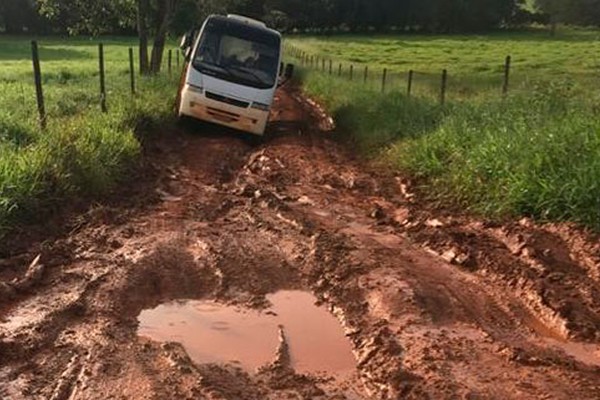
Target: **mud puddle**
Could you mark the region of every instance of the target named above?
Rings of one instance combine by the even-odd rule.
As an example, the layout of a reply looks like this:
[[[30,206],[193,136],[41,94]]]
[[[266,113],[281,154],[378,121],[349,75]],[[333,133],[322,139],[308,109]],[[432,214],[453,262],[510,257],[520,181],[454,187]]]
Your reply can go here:
[[[312,294],[300,291],[282,291],[266,297],[273,306],[265,311],[258,311],[223,305],[212,301],[179,301],[163,304],[154,309],[143,311],[139,317],[139,335],[157,341],[181,343],[194,361],[200,364],[211,363],[234,363],[251,372],[273,361],[279,345],[279,325],[283,328],[288,342],[292,367],[299,373],[322,374],[344,379],[349,378],[355,371],[355,362],[350,343],[337,319],[325,309],[316,305],[316,299]]]

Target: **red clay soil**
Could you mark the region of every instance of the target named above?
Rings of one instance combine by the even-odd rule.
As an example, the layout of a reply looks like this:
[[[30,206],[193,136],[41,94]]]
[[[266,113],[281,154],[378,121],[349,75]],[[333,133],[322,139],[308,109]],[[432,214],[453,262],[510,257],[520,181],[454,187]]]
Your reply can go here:
[[[97,206],[67,222],[64,235],[30,243],[0,261],[0,399],[258,399],[600,399],[600,248],[598,237],[567,225],[537,225],[527,220],[501,225],[440,211],[421,202],[404,179],[368,167],[323,131],[329,121],[297,92],[280,91],[268,141],[254,146],[245,137],[217,127],[197,124],[163,130],[146,141],[145,154],[148,173],[121,202]],[[308,290],[333,311],[350,340],[356,360],[357,375],[349,382],[295,373],[283,346],[273,350],[274,361],[251,374],[234,365],[194,364],[180,344],[155,342],[137,335],[139,312],[173,299],[213,300],[228,305],[261,309],[268,305],[265,296],[280,290]]]

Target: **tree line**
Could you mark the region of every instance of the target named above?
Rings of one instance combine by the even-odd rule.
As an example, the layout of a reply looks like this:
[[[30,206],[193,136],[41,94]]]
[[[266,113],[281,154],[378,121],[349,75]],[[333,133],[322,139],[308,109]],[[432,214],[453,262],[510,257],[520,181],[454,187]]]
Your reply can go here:
[[[600,0],[0,0],[0,32],[11,33],[59,33],[96,35],[103,34],[138,34],[140,42],[140,66],[142,74],[156,72],[160,69],[164,47],[168,34],[180,34],[200,24],[206,16],[215,13],[221,14],[234,13],[261,19],[276,28],[285,32],[308,32],[325,34],[339,32],[432,32],[437,33],[480,32],[534,23],[546,23],[554,27],[559,23],[590,25],[600,25]]]
[[[444,33],[451,32],[476,32],[531,23],[566,23],[584,25],[600,25],[600,0],[534,0],[533,8],[524,7],[529,0],[0,0],[0,32],[19,33],[26,31],[39,33],[134,34],[140,26],[140,12],[145,15],[149,31],[165,29],[171,32],[180,33],[197,24],[211,13],[238,13],[261,19],[282,30],[294,30],[320,32],[346,31],[357,32],[378,31],[418,31]]]
[[[548,22],[553,26],[553,31],[558,23],[563,23],[587,26],[600,26],[600,0],[535,0],[536,6],[543,11],[548,17]]]

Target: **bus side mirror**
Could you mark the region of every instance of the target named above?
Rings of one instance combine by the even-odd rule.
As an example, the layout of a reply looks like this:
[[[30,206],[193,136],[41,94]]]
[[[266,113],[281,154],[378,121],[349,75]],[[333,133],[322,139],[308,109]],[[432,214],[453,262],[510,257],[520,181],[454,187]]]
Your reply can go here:
[[[190,35],[186,33],[186,34],[181,37],[181,41],[179,43],[179,48],[183,51],[189,47],[190,47],[190,41],[191,43],[190,36]]]
[[[189,32],[182,36],[180,43],[180,48],[183,52],[184,51],[192,46],[193,38],[192,34]]]
[[[285,68],[284,76],[286,80],[288,80],[292,78],[294,73],[294,65],[292,64],[287,64]]]
[[[182,36],[180,43],[180,48],[187,62],[188,60],[189,62],[191,55],[193,43],[193,38],[194,40],[193,34],[189,32]]]
[[[183,49],[184,59],[189,62],[191,58],[192,49],[191,47],[187,47],[184,51]]]

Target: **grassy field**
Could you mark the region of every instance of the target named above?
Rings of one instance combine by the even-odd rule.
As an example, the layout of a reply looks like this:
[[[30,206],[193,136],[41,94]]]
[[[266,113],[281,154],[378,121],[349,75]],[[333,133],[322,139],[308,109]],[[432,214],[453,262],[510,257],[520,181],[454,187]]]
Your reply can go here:
[[[172,79],[165,75],[139,80],[137,96],[130,94],[129,77],[128,46],[135,46],[134,40],[125,38],[102,38],[105,48],[105,59],[108,113],[100,113],[100,105],[97,40],[65,38],[39,38],[42,77],[48,118],[48,128],[44,133],[39,129],[32,70],[30,39],[0,36],[0,235],[16,221],[32,220],[39,221],[50,210],[76,196],[96,196],[109,190],[135,162],[139,149],[139,144],[135,134],[140,124],[157,123],[170,117],[175,94],[176,72]]]
[[[378,67],[406,68],[401,59],[412,60],[409,67],[431,72],[445,67],[465,77],[467,85],[497,78],[495,91],[479,92],[469,96],[450,90],[447,104],[442,107],[436,97],[417,87],[415,96],[407,98],[403,87],[382,94],[379,86],[329,75],[310,68],[301,68],[305,88],[312,95],[320,99],[336,118],[340,130],[348,134],[356,148],[368,156],[416,177],[425,193],[440,203],[453,204],[495,218],[530,216],[544,220],[574,221],[600,231],[600,121],[597,116],[600,108],[600,85],[591,85],[599,75],[597,31],[571,31],[552,39],[541,33],[495,34],[488,36],[427,36],[298,38],[292,38],[287,44],[323,55],[335,55],[338,60],[369,62]],[[512,90],[506,99],[500,95],[501,60],[508,51],[516,58],[514,74],[528,77],[520,82],[524,90]]]
[[[584,87],[600,87],[600,31],[568,29],[560,32],[553,38],[545,31],[514,33],[501,32],[487,35],[443,35],[361,36],[351,35],[324,37],[290,37],[286,43],[311,55],[333,60],[335,74],[341,62],[346,74],[352,63],[361,79],[365,64],[369,66],[374,84],[378,84],[383,68],[390,70],[390,88],[405,90],[407,71],[415,70],[414,92],[421,95],[437,95],[442,70],[447,69],[449,74],[448,95],[455,99],[484,96],[492,92],[499,93],[502,87],[504,64],[507,54],[512,56],[511,83],[512,91],[528,91],[542,82],[567,80],[580,83]]]

